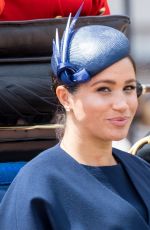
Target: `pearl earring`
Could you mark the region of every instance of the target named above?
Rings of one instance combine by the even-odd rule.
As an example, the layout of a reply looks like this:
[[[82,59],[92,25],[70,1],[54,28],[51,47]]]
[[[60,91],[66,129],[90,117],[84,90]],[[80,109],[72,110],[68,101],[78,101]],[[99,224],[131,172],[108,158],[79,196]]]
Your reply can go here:
[[[69,107],[65,107],[65,109],[68,113],[70,110],[70,108]]]

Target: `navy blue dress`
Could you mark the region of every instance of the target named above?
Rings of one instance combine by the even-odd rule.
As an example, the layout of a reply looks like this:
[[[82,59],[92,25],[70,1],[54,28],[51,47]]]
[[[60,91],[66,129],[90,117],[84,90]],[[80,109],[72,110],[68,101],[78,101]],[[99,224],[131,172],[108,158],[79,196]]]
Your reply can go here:
[[[111,166],[102,166],[98,167],[88,166],[84,165],[85,168],[102,183],[111,190],[127,201],[137,209],[137,210],[147,223],[148,219],[148,215],[146,207],[143,201],[138,193],[135,188],[126,171],[121,163],[119,163],[119,164]]]
[[[77,162],[57,145],[54,147],[42,153],[24,166],[18,174],[6,193],[0,206],[0,229],[5,230],[90,230],[150,230],[150,165],[137,157],[113,148],[113,154],[121,163],[125,169],[138,195],[142,199],[141,203],[145,208],[143,213],[132,203],[122,198],[120,194],[119,194],[111,188],[100,181],[94,176],[84,167]],[[126,183],[122,183],[125,190]],[[147,217],[143,214],[146,213]]]

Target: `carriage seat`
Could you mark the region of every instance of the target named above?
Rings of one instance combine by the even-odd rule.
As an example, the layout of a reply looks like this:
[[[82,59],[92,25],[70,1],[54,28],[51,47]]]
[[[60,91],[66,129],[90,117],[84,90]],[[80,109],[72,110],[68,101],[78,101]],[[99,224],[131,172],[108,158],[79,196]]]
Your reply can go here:
[[[26,163],[26,162],[21,161],[23,162],[10,162],[0,163],[0,203],[2,199],[9,186],[12,182],[15,177],[19,171]]]

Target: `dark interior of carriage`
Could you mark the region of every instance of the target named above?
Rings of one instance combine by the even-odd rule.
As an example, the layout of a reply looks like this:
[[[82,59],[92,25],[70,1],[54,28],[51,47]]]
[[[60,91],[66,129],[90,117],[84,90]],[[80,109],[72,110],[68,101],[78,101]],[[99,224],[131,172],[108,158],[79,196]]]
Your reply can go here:
[[[18,21],[0,22],[0,107],[0,201],[12,181],[18,172],[23,166],[25,164],[44,150],[54,145],[58,142],[55,132],[59,125],[54,122],[54,116],[57,109],[57,102],[52,89],[50,63],[50,59],[52,52],[52,40],[55,36],[55,31],[57,27],[61,36],[66,24],[66,18],[56,18],[54,19],[41,19],[26,21]],[[87,17],[80,17],[77,26],[92,24],[99,24],[108,25],[118,29],[126,33],[129,22],[129,18],[125,16],[105,16],[101,17],[97,16],[91,16]]]

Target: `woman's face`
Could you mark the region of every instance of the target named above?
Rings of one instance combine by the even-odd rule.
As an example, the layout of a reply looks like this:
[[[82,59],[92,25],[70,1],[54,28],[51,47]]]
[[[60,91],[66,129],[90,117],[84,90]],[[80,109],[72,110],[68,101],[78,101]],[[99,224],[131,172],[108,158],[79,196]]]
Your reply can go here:
[[[88,82],[80,85],[76,92],[72,94],[69,94],[69,105],[71,109],[71,112],[69,116],[71,116],[75,125],[79,130],[79,132],[85,136],[85,137],[90,136],[104,140],[109,141],[114,140],[118,140],[123,139],[127,135],[129,127],[134,116],[136,111],[138,102],[137,101],[135,72],[132,64],[129,58],[125,58],[114,64],[95,76]]]

